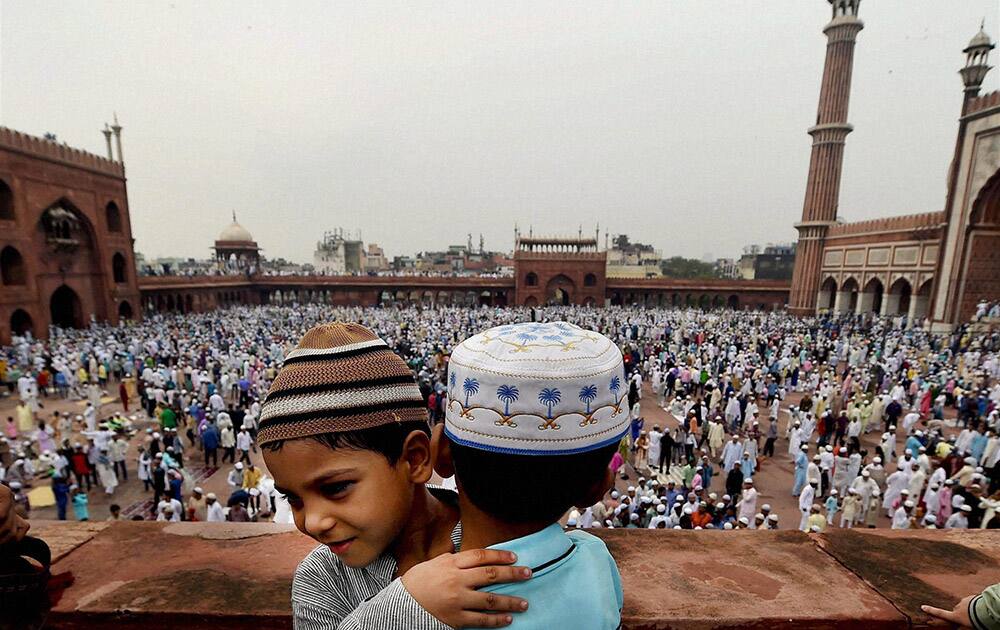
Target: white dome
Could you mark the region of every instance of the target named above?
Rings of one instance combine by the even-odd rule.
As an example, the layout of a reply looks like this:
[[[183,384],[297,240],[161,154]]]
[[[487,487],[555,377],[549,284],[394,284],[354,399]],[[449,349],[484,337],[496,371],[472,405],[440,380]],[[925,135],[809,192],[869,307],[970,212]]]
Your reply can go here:
[[[242,242],[253,242],[254,240],[251,234],[242,226],[234,220],[231,224],[224,229],[219,235],[217,239],[219,241]]]
[[[970,41],[967,48],[982,47],[993,47],[990,37],[982,29]]]

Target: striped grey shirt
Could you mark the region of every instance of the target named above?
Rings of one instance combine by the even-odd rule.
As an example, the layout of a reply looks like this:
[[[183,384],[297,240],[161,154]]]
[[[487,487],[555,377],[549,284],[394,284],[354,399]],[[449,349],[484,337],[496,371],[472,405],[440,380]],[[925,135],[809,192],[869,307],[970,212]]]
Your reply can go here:
[[[394,579],[397,563],[391,554],[384,553],[368,566],[361,568],[348,567],[324,545],[319,545],[308,554],[299,565],[293,578],[291,599],[295,630],[360,630],[397,628],[401,630],[445,630],[449,628],[426,611],[412,598],[398,578]],[[455,550],[460,549],[462,530],[460,521],[450,534]],[[436,494],[446,491],[431,489]]]

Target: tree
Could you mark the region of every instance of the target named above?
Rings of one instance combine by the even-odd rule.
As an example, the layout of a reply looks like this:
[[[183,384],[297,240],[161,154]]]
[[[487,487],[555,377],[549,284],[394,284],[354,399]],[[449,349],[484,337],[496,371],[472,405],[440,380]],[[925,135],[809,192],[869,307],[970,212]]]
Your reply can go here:
[[[660,267],[663,275],[670,278],[685,279],[715,278],[719,277],[718,273],[713,263],[706,263],[696,259],[690,259],[679,256],[675,256],[661,261]]]

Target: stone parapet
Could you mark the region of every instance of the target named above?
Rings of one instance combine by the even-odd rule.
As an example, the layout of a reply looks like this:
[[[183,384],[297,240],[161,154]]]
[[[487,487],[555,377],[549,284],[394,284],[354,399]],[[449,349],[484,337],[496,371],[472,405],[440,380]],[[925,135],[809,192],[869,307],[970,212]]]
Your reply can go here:
[[[828,239],[833,238],[865,234],[878,234],[888,232],[910,231],[934,233],[941,228],[945,221],[944,211],[923,213],[881,218],[856,222],[835,224],[830,227],[827,235]]]
[[[762,628],[922,628],[928,620],[918,608],[922,602],[949,608],[959,599],[1000,580],[1000,531],[935,531],[835,530],[828,534],[809,535],[796,531],[738,532],[620,530],[598,530],[618,562],[625,593],[623,627],[632,630]],[[123,522],[107,524],[35,522],[32,533],[46,540],[55,551],[54,575],[73,578],[54,607],[50,621],[59,628],[291,628],[289,596],[292,571],[315,543],[289,527],[269,524]]]
[[[21,153],[32,157],[46,160],[67,166],[76,167],[124,179],[124,164],[53,141],[23,133],[4,127],[0,127],[0,148]]]
[[[994,91],[971,99],[968,103],[964,114],[966,117],[986,111],[1000,106],[1000,91]]]

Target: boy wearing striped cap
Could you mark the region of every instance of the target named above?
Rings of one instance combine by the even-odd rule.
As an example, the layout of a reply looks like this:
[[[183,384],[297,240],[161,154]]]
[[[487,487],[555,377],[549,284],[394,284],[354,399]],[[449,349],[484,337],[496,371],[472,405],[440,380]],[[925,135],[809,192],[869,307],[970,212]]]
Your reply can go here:
[[[407,620],[405,628],[440,628],[439,618],[456,627],[479,626],[497,627],[511,623],[504,611],[522,611],[523,599],[477,592],[476,587],[495,582],[527,579],[523,567],[495,566],[513,564],[515,555],[505,551],[456,553],[462,533],[455,493],[426,487],[434,461],[425,403],[408,366],[374,333],[360,325],[335,323],[316,326],[304,335],[297,348],[288,355],[262,406],[258,439],[277,490],[287,497],[298,529],[321,543],[299,565],[292,584],[292,605],[296,629],[383,627],[386,619]],[[406,574],[406,584],[395,577]]]

